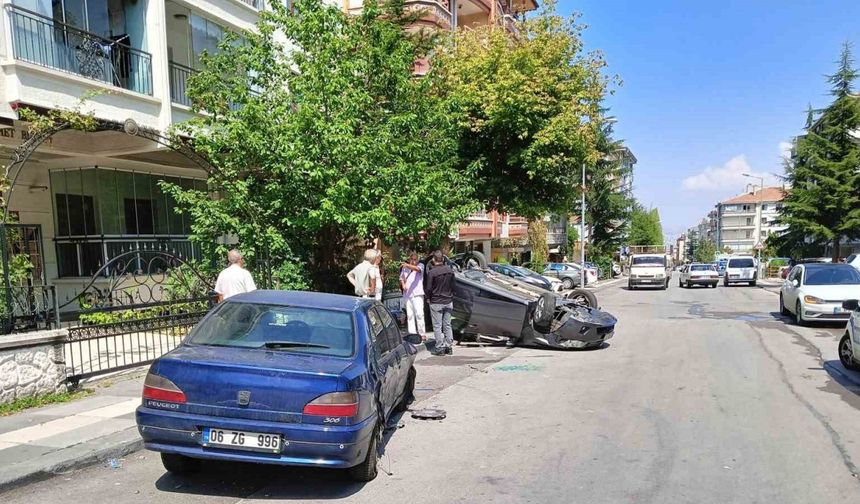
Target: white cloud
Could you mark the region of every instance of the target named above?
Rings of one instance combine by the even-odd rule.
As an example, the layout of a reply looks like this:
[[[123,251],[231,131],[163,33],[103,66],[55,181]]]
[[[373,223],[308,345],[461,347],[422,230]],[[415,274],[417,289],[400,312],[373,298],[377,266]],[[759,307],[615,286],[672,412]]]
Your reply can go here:
[[[710,191],[730,189],[740,193],[749,183],[757,183],[756,179],[745,177],[743,173],[748,173],[757,177],[761,176],[765,177],[765,184],[773,184],[776,178],[771,175],[754,172],[747,161],[745,155],[738,155],[720,166],[706,168],[698,174],[685,178],[682,184],[684,189],[694,191]]]
[[[790,157],[792,148],[792,143],[788,142],[779,142],[779,150],[781,159],[787,159]]]

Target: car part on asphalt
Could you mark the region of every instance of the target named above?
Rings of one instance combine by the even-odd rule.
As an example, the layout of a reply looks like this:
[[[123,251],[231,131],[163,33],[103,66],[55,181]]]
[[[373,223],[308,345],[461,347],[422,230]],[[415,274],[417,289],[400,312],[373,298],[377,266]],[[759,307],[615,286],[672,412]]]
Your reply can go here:
[[[415,410],[410,413],[413,418],[424,420],[441,420],[446,418],[446,412],[445,410],[430,408],[425,408],[423,409]]]

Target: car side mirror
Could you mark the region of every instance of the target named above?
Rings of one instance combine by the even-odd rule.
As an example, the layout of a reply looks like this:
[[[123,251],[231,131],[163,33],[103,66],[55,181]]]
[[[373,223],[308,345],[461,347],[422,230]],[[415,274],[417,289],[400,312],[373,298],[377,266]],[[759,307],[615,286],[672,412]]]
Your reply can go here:
[[[422,339],[420,335],[416,334],[412,333],[414,334],[409,334],[404,337],[403,340],[413,345],[419,345],[422,343]]]
[[[798,279],[795,279],[791,281],[791,282],[794,287],[799,287],[800,283]]]
[[[856,299],[848,299],[850,300],[843,301],[842,306],[843,309],[850,311],[856,311],[860,306],[860,302]]]

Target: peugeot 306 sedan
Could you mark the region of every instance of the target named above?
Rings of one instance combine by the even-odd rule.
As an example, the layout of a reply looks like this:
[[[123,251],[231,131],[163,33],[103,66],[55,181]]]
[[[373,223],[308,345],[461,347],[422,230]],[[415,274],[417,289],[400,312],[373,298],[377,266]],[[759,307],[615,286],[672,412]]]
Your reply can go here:
[[[337,295],[305,292],[257,291],[232,297],[215,308],[189,334],[181,346],[153,362],[145,380],[142,404],[136,411],[137,426],[147,449],[160,452],[165,469],[176,474],[194,471],[202,459],[349,469],[351,477],[364,482],[376,477],[378,447],[386,420],[397,409],[404,410],[412,395],[416,374],[413,365],[416,348],[404,338],[388,311],[377,301]]]

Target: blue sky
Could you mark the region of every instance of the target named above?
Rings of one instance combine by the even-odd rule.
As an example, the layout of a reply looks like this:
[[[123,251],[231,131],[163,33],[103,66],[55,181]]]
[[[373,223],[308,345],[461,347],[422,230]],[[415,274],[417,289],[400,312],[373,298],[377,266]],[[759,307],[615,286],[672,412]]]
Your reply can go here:
[[[607,101],[618,120],[616,132],[639,158],[635,173],[635,194],[642,204],[659,207],[666,237],[672,239],[703,217],[718,200],[743,192],[748,179],[739,174],[746,171],[762,174],[782,171],[780,144],[789,141],[803,127],[807,103],[821,107],[829,102],[824,75],[833,72],[843,40],[858,43],[854,50],[860,58],[860,2],[853,0],[692,0],[561,0],[557,9],[564,13],[581,12],[581,21],[589,26],[585,33],[587,48],[602,50],[609,65],[608,72],[619,75],[624,82]]]

